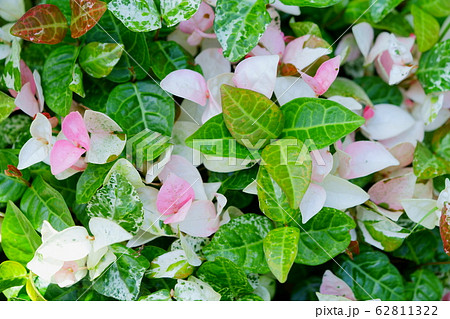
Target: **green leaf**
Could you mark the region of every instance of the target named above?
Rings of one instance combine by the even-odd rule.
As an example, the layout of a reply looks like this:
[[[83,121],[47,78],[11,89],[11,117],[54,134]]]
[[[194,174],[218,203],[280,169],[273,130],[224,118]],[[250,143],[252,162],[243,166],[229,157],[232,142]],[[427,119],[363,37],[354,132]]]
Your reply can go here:
[[[72,80],[70,84],[69,85],[69,89],[73,92],[77,94],[82,97],[85,97],[85,93],[83,83],[83,74],[80,66],[76,63],[74,66],[72,76]]]
[[[12,287],[21,286],[25,285],[27,278],[27,270],[19,262],[7,260],[0,264],[0,292],[4,291],[4,290]]]
[[[9,201],[1,229],[1,237],[2,241],[1,243],[3,251],[8,258],[13,261],[16,261],[24,265],[28,263],[34,256],[35,251],[41,245],[41,239],[25,216],[13,202]]]
[[[202,264],[202,265],[197,271],[197,277],[201,280],[206,282],[217,292],[222,296],[221,300],[230,300],[240,295],[251,293],[253,289],[250,285],[243,270],[230,260],[222,257],[218,257],[213,261],[208,261]]]
[[[363,88],[353,81],[346,78],[337,77],[330,87],[324,95],[326,98],[336,95],[353,98],[364,105],[368,105],[373,106],[372,102],[366,93]]]
[[[440,301],[443,293],[443,287],[441,282],[435,274],[429,270],[425,269],[419,269],[414,272],[411,276],[411,282],[407,282],[405,287],[406,293],[406,299],[414,301]]]
[[[139,301],[168,301],[172,300],[170,290],[166,289],[162,289],[148,295],[144,296],[143,296],[139,298]]]
[[[19,114],[12,116],[0,123],[0,136],[2,136],[2,139],[0,139],[0,149],[4,149],[8,147],[17,149],[21,147],[31,136],[29,130],[30,125],[32,121],[30,117],[24,114]],[[18,161],[16,158],[16,165]]]
[[[448,121],[434,132],[431,145],[433,152],[435,152],[437,156],[439,156],[447,160],[448,161],[450,161],[450,122]]]
[[[125,301],[136,300],[139,294],[142,279],[146,270],[149,266],[149,263],[145,257],[141,256],[131,249],[119,244],[110,246],[117,258],[117,260],[94,282],[93,286],[94,290],[103,295]]]
[[[435,155],[422,143],[418,141],[414,154],[413,164],[414,174],[420,179],[427,179],[446,174],[450,173],[450,162],[446,161],[440,157]]]
[[[179,249],[165,253],[153,259],[150,265],[150,268],[147,274],[147,277],[152,278],[173,278],[180,279],[185,278],[191,275],[194,271],[194,267],[188,263],[188,258],[183,250]]]
[[[170,73],[176,70],[186,69],[190,69],[201,73],[201,69],[195,62],[194,58],[182,47],[177,43],[173,41],[157,41],[149,43],[149,48],[152,53],[151,66],[152,70],[158,78],[162,80]]]
[[[73,79],[73,72],[78,54],[78,48],[70,45],[64,45],[53,50],[45,61],[42,82],[45,100],[50,109],[61,116],[65,116],[70,112],[70,108],[72,104],[72,91],[69,87]]]
[[[219,157],[227,157],[243,159],[259,159],[260,157],[258,151],[248,149],[240,144],[236,142],[226,126],[222,114],[218,114],[210,119],[201,126],[194,134],[187,138],[185,142],[187,146],[197,150],[204,154]]]
[[[370,99],[374,105],[385,103],[399,106],[403,102],[403,97],[400,91],[397,86],[391,86],[385,82],[379,77],[375,76],[365,76],[367,77],[357,78],[354,81],[361,86],[361,87],[367,94]]]
[[[352,132],[365,123],[365,120],[343,106],[333,101],[316,98],[297,98],[287,103],[281,107],[285,120],[285,126],[282,133],[282,137],[291,136],[303,141],[312,139],[316,147],[319,149],[323,148],[335,142],[341,138]]]
[[[266,9],[266,0],[218,0],[216,5],[214,27],[217,38],[223,49],[224,56],[232,62],[235,62],[241,59],[257,45],[267,26],[271,21],[270,16]]]
[[[111,73],[114,67],[119,61],[122,55],[123,49],[121,45],[113,43],[107,43],[91,42],[82,48],[80,53],[79,62],[84,71],[94,78],[100,78],[105,77]]]
[[[237,298],[236,301],[265,301],[259,295],[255,294],[246,294]]]
[[[237,88],[225,84],[221,86],[221,92],[223,115],[224,121],[232,136],[241,144],[251,149],[259,149],[271,142],[270,139],[275,139],[279,137],[283,128],[284,122],[283,115],[278,106],[262,94],[250,90]]]
[[[356,226],[352,218],[347,215],[343,212],[332,208],[324,207],[321,211],[306,223],[300,226],[300,238],[298,246],[298,253],[295,262],[308,265],[320,265],[333,258],[345,250],[350,243],[351,239],[349,231]]]
[[[408,230],[402,227],[385,216],[369,208],[363,206],[359,206],[356,208],[357,212],[357,223],[363,234],[362,236],[367,243],[385,251],[390,252],[400,247],[405,239],[410,233]]]
[[[388,14],[396,8],[403,0],[371,0],[370,3],[370,13],[371,17],[376,24],[386,17],[387,13]]]
[[[366,300],[379,298],[383,301],[400,301],[404,300],[404,286],[402,277],[397,269],[391,264],[387,255],[377,251],[365,251],[353,257],[353,260],[348,257],[343,255],[338,261],[341,267],[336,270],[336,275],[344,280],[350,287],[354,293],[357,300]]]
[[[12,89],[18,92],[21,90],[22,85],[21,81],[20,64],[20,56],[21,48],[19,40],[13,40],[12,45],[11,54],[6,58],[5,63],[5,68],[3,72],[3,78],[5,85],[8,89]]]
[[[430,230],[425,229],[423,230],[414,232],[405,239],[402,245],[391,253],[393,256],[409,260],[414,262],[419,265],[431,261],[436,253],[438,244],[437,240],[433,234]]]
[[[436,17],[445,17],[449,15],[450,15],[450,3],[446,0],[417,0],[415,3],[424,10]]]
[[[299,208],[291,208],[285,194],[281,188],[273,178],[271,178],[267,170],[264,166],[259,166],[259,169],[256,182],[257,182],[257,187],[259,206],[262,212],[273,221],[286,224],[294,220],[299,216],[300,212]]]
[[[160,0],[161,12],[162,17],[166,23],[168,27],[174,26],[175,25],[182,21],[188,20],[190,18],[196,13],[200,6],[201,0]]]
[[[261,163],[268,172],[271,178],[281,187],[288,200],[290,207],[294,209],[298,208],[303,197],[311,181],[312,163],[308,148],[301,141],[294,139],[282,139],[274,142],[266,147],[261,154],[263,162]]]
[[[108,9],[129,29],[134,32],[149,32],[161,28],[161,18],[158,10],[153,0],[113,0],[108,5]]]
[[[281,0],[281,2],[287,5],[291,5],[305,7],[312,7],[319,8],[328,7],[336,4],[342,1],[343,0]]]
[[[109,95],[116,85],[116,84],[106,79],[95,79],[89,76],[83,79],[85,90],[86,95],[84,98],[80,98],[77,96],[74,97],[77,101],[87,106],[93,110],[104,113],[106,113],[106,106]]]
[[[255,180],[258,170],[258,165],[254,165],[252,168],[241,170],[235,172],[227,173],[223,173],[211,172],[209,177],[208,182],[221,182],[221,186],[218,192],[223,193],[220,191],[233,190],[242,190]]]
[[[209,244],[203,248],[203,252],[207,260],[214,260],[218,257],[223,257],[228,259],[241,266],[244,270],[249,272],[264,273],[270,271],[265,260],[263,248],[263,241],[273,226],[268,218],[254,214],[245,214],[237,218],[233,219],[228,223],[220,227]]]
[[[126,130],[127,135],[133,135],[147,129],[161,133],[168,136],[171,136],[174,121],[175,113],[174,103],[170,95],[165,92],[155,83],[148,81],[127,83],[116,86],[111,93],[108,99],[106,109],[106,113],[122,127]]]
[[[6,166],[11,165],[17,167],[18,163],[18,157],[12,153],[6,150],[0,150],[0,203],[5,203],[9,201],[16,201],[21,198],[23,194],[27,188],[27,185],[21,180],[15,177],[7,176],[4,172],[9,168]],[[22,173],[25,180],[29,180],[29,174],[28,170],[24,170]]]
[[[118,173],[114,172],[107,183],[94,195],[87,205],[86,210],[90,217],[102,217],[114,221],[127,231],[135,235],[143,222],[144,211],[143,210],[143,205],[135,189],[125,177]]]
[[[64,229],[75,225],[69,210],[62,195],[43,180],[39,175],[33,182],[31,187],[26,190],[21,200],[20,208],[36,230],[40,231],[43,223],[46,219],[56,230],[60,231]]]
[[[122,55],[119,61],[115,66],[112,71],[107,77],[111,81],[119,83],[126,82],[135,78],[139,80],[143,79],[148,75],[148,71],[150,67],[150,59],[148,47],[143,33],[132,32],[127,28],[108,10],[102,17],[97,25],[86,34],[86,43],[92,42],[109,43],[122,44],[125,54]]]
[[[290,23],[289,24],[296,37],[300,37],[304,35],[313,35],[322,38],[322,35],[319,26],[313,22],[307,21],[293,22],[296,20],[291,19]]]
[[[298,228],[292,227],[282,227],[270,231],[264,240],[264,251],[268,265],[270,269],[280,283],[286,282],[290,270],[295,260],[297,254],[300,232]]]
[[[438,21],[431,15],[422,10],[414,4],[411,8],[411,12],[413,16],[414,26],[414,32],[416,36],[417,40],[418,47],[421,52],[424,52],[432,48],[434,44],[438,41],[439,37],[439,31],[440,27]]]
[[[437,92],[450,91],[450,73],[447,66],[450,64],[450,39],[446,40],[446,41],[437,43],[433,48],[421,56],[419,63],[419,67],[416,73],[419,80],[423,87],[426,94]]]
[[[4,121],[12,112],[16,107],[15,103],[14,102],[14,98],[11,97],[2,92],[0,92],[0,122]]]
[[[82,174],[79,179],[76,186],[76,199],[77,203],[87,203],[94,195],[97,190],[101,187],[106,176],[109,171],[114,164],[114,162],[103,164],[97,164],[89,163],[86,169]]]

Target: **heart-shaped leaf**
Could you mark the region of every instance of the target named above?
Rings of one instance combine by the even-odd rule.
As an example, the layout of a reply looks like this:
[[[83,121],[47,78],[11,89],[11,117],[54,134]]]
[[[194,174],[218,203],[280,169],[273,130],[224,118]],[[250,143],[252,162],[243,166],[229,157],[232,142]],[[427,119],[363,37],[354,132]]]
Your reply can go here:
[[[75,225],[66,203],[62,195],[43,180],[39,175],[38,177],[34,179],[32,185],[25,192],[21,200],[20,207],[24,214],[36,230],[40,231],[42,225],[45,220],[49,222],[56,230],[60,231]]]
[[[345,250],[350,243],[351,239],[349,231],[356,226],[352,218],[347,215],[343,212],[332,208],[324,207],[319,213],[310,219],[307,223],[300,226],[300,238],[298,246],[298,254],[295,262],[308,265],[320,265],[333,258]],[[291,224],[295,226],[298,224]]]
[[[251,149],[259,149],[268,144],[271,139],[276,139],[281,133],[284,124],[283,115],[278,106],[264,95],[250,90],[237,88],[227,85],[222,85],[221,91],[223,114],[224,121],[232,136],[241,144]]]
[[[13,26],[10,31],[12,35],[16,36],[35,43],[54,44],[60,43],[64,38],[68,29],[67,20],[57,6],[48,4],[42,4],[34,7],[27,11]]]
[[[299,237],[300,237],[300,232],[298,228],[292,227],[283,227],[271,230],[264,240],[264,251],[268,265],[270,269],[280,283],[284,283],[287,279],[290,270],[293,264],[297,254]]]
[[[221,300],[231,300],[240,295],[251,293],[253,289],[246,277],[245,272],[237,265],[228,259],[222,257],[218,257],[213,261],[208,261],[202,264],[200,268],[198,269],[196,274],[201,280],[206,282],[217,292],[222,296]]]
[[[34,253],[41,243],[41,239],[34,229],[32,225],[16,205],[11,200],[8,204],[1,229],[2,248],[5,254],[10,260],[18,262],[25,265],[34,257]]]
[[[257,187],[259,206],[262,212],[268,217],[274,221],[286,224],[294,220],[299,216],[300,212],[299,208],[291,208],[284,192],[274,179],[270,176],[267,170],[264,166],[259,166],[259,169],[256,182],[257,182]]]
[[[306,145],[296,139],[281,139],[265,147],[261,155],[263,162],[261,163],[268,172],[270,176],[282,189],[288,200],[290,207],[294,209],[298,208],[303,197],[311,181],[312,165],[312,160]]]
[[[162,90],[156,83],[147,81],[132,83],[127,83],[116,86],[109,96],[106,108],[106,113],[121,127],[125,129],[127,135],[131,136],[147,129],[161,133],[168,136],[171,136],[175,114],[174,103],[170,95]]]
[[[285,125],[281,136],[291,136],[303,141],[311,139],[319,150],[335,142],[341,138],[352,132],[365,123],[365,120],[340,104],[330,100],[315,98],[297,98],[287,103],[281,107],[285,120]]]
[[[357,300],[367,300],[379,298],[383,301],[401,301],[405,299],[403,279],[397,268],[390,263],[388,256],[378,251],[365,251],[353,256],[353,260],[344,255],[337,261],[341,267],[336,270],[336,275],[344,280],[350,287],[354,293]]]
[[[161,18],[157,7],[153,0],[113,0],[108,5],[108,9],[129,29],[134,32],[147,32],[159,29],[161,28]]]
[[[224,257],[239,265],[245,270],[249,272],[264,273],[270,270],[265,260],[263,248],[263,241],[269,232],[273,227],[272,223],[266,217],[253,214],[246,214],[232,220],[228,223],[220,227],[209,244],[203,248],[203,253],[208,260],[213,260],[219,257]]]
[[[70,5],[72,12],[70,29],[71,31],[71,36],[74,38],[79,38],[96,25],[103,15],[107,9],[107,5],[105,2],[97,0],[70,0]]]
[[[266,9],[266,0],[218,0],[217,3],[215,13],[214,28],[217,38],[223,49],[224,56],[231,61],[235,62],[241,59],[257,45],[271,19]]]
[[[97,189],[101,187],[106,176],[109,171],[114,164],[114,162],[103,164],[94,164],[90,163],[82,174],[78,180],[76,188],[76,199],[77,203],[87,203],[94,195]]]
[[[105,77],[110,74],[114,67],[119,61],[121,57],[123,52],[123,48],[121,45],[113,43],[106,43],[92,42],[83,47],[80,53],[79,60],[80,65],[86,73],[95,78],[100,78]]]

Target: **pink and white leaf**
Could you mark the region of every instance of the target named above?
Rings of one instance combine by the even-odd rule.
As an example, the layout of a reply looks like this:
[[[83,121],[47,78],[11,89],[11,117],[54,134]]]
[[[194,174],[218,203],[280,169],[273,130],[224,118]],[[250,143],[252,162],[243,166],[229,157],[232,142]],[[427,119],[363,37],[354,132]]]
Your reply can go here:
[[[219,227],[219,220],[215,217],[217,217],[216,210],[212,201],[200,200],[192,203],[191,207],[187,215],[183,221],[179,223],[172,224],[173,227],[178,227],[183,232],[189,235],[199,237],[207,237],[211,235],[217,231]]]
[[[59,140],[55,142],[55,143],[50,153],[50,159],[51,171],[53,175],[57,175],[70,168],[75,164],[86,151],[86,150],[77,147],[69,141],[65,140]]]
[[[283,77],[278,77],[276,80],[274,91],[276,98],[280,105],[283,105],[294,99],[301,97],[316,97],[315,93],[307,83],[302,79],[298,77],[288,76]]]
[[[174,174],[169,174],[169,176],[164,180],[163,185],[160,190],[158,194],[156,203],[158,211],[163,215],[169,215],[177,213],[186,203],[193,200],[195,196],[195,194],[191,186],[188,182]]]
[[[312,160],[312,172],[311,177],[312,181],[320,183],[331,171],[333,167],[333,157],[331,153],[327,147],[319,150],[314,150],[310,152]]]
[[[365,202],[369,199],[369,195],[362,189],[354,184],[350,182],[345,179],[332,175],[327,175],[321,185],[325,189],[326,193],[326,200],[324,206],[342,210],[359,205]]]
[[[257,46],[251,50],[251,54],[256,56],[267,55],[277,55],[281,58],[285,50],[284,34],[279,28],[272,26],[268,26],[262,37],[261,37]]]
[[[368,191],[370,198],[375,204],[380,205],[380,204],[387,205],[389,209],[396,210],[402,210],[403,208],[400,202],[405,199],[411,199],[413,196],[417,178],[412,172],[404,175],[391,178],[387,178],[379,181],[372,186]]]
[[[200,73],[187,69],[173,71],[169,74],[162,80],[160,84],[162,89],[170,93],[175,95],[192,101],[204,106],[206,102],[208,96],[208,92],[206,82],[204,77]]]
[[[436,200],[428,199],[407,199],[400,201],[407,215],[413,222],[418,223],[423,226],[429,229],[432,229],[439,225],[440,212],[437,208],[437,204]]]
[[[353,292],[349,286],[341,279],[333,274],[330,270],[326,270],[324,274],[320,288],[320,293],[326,295],[330,295],[339,296],[347,298],[351,300],[356,300]]]
[[[90,141],[88,133],[83,119],[79,112],[70,112],[64,119],[62,123],[62,131],[67,139],[72,142],[78,147],[82,147],[86,150],[89,150],[90,146]]]
[[[327,197],[325,189],[322,186],[312,183],[311,182],[308,188],[304,195],[300,204],[300,210],[302,217],[302,223],[304,224],[317,214],[323,207],[326,201],[326,197]]]
[[[33,117],[38,113],[40,112],[40,106],[33,93],[31,88],[31,84],[28,82],[23,85],[14,102],[16,106],[20,109],[26,114],[32,117]]]
[[[223,56],[221,49],[213,48],[209,48],[199,53],[195,59],[195,63],[199,65],[203,72],[204,76],[207,81],[221,74],[225,73],[229,73],[231,70],[231,65],[229,61]]]
[[[367,58],[370,50],[372,46],[374,38],[374,31],[372,27],[369,23],[365,22],[364,22],[356,24],[352,28],[352,32],[355,38],[355,40],[357,44],[360,51],[365,58]]]
[[[318,69],[314,77],[309,76],[305,73],[301,73],[303,79],[314,91],[318,96],[324,94],[335,80],[339,71],[340,59],[340,55],[333,58],[324,62]]]

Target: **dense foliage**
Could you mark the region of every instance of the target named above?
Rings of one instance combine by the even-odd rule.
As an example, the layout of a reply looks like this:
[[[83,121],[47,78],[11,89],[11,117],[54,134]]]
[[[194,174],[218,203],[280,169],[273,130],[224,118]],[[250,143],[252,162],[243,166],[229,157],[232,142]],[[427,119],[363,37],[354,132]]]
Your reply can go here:
[[[441,300],[450,300],[450,5],[444,0],[41,0],[0,0],[0,300]]]

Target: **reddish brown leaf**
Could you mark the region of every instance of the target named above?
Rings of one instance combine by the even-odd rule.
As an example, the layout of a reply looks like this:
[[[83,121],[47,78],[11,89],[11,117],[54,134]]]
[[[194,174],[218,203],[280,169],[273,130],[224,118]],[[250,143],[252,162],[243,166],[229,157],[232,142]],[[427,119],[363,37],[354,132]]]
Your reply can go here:
[[[360,252],[359,246],[359,242],[357,241],[351,241],[349,245],[345,251],[345,252],[353,261],[353,255],[358,255]]]
[[[73,38],[77,38],[82,36],[89,30],[94,27],[103,15],[107,9],[107,5],[105,2],[97,0],[71,0],[70,2],[72,13],[70,29],[71,29],[71,34]]]
[[[67,21],[58,7],[54,5],[47,4],[43,4],[34,7],[27,11],[16,23],[11,29],[10,34],[35,43],[54,44],[61,42],[64,38],[68,29]]]
[[[440,232],[443,243],[444,250],[446,254],[450,256],[450,213],[445,204],[444,207],[442,211],[440,222]]]

